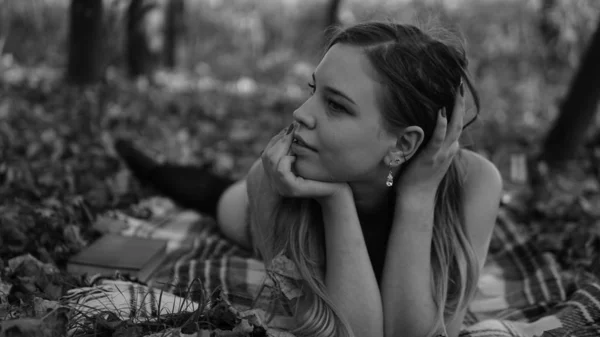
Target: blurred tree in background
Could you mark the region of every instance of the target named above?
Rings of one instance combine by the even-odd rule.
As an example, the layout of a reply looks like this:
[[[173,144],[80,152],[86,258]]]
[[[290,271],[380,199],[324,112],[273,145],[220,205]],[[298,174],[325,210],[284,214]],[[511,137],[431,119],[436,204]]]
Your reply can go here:
[[[169,68],[175,68],[177,62],[179,51],[179,47],[183,41],[183,36],[185,31],[184,4],[184,0],[170,0],[167,5],[166,24],[165,61],[165,65]]]
[[[548,135],[545,140],[542,156],[552,167],[557,167],[569,160],[575,158],[578,149],[582,147],[589,138],[590,131],[595,132],[595,118],[600,98],[600,21],[586,51],[582,57],[577,71],[573,79],[566,96],[560,105],[560,113]]]
[[[131,76],[135,77],[144,75],[151,78],[160,66],[173,69],[176,65],[178,52],[184,30],[184,0],[132,0],[127,3],[125,39],[125,46],[122,50],[126,53],[127,66]],[[98,81],[104,73],[107,59],[103,52],[103,41],[114,39],[107,27],[111,23],[103,19],[105,11],[110,12],[110,8],[103,9],[103,0],[86,1],[72,0],[69,19],[69,47],[68,78],[75,84],[90,84]]]
[[[557,0],[542,0],[540,7],[540,17],[539,24],[541,36],[546,48],[547,49],[551,59],[557,60],[557,47],[556,45],[559,40],[561,27],[560,28],[560,23],[553,19],[553,14],[558,6]]]
[[[135,77],[143,75],[151,77],[161,63],[165,54],[166,40],[166,13],[165,9],[167,5],[165,0],[131,0],[127,13],[127,43],[126,47],[127,55],[128,69],[131,76]]]
[[[106,37],[103,34],[103,5],[102,0],[71,0],[69,23],[69,41],[68,60],[67,77],[72,83],[79,84],[88,84],[96,82],[103,76],[104,70],[104,60],[101,56],[102,43]]]
[[[333,26],[339,24],[339,13],[341,2],[341,0],[329,0],[329,8],[328,6],[327,14],[326,27]]]

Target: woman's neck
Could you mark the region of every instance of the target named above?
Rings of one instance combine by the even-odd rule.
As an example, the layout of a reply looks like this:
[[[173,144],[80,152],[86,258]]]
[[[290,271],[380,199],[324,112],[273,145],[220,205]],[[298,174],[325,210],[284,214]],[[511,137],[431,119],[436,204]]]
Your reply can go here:
[[[378,214],[383,215],[393,211],[393,203],[391,202],[394,198],[394,189],[386,186],[385,184],[377,184],[351,183],[350,186],[352,190],[357,211],[359,215],[364,215],[366,216]]]

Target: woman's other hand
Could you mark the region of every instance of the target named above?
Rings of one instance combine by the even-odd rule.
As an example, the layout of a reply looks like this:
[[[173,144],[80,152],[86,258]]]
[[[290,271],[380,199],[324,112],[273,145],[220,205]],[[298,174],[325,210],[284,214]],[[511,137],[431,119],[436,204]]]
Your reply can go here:
[[[440,183],[447,171],[454,157],[460,149],[459,140],[462,131],[465,112],[463,91],[461,82],[461,88],[457,91],[457,95],[450,123],[448,123],[445,108],[442,108],[438,113],[436,127],[430,140],[422,151],[407,164],[408,166],[399,179],[397,187],[398,195],[412,195],[425,193],[429,195],[435,194]]]
[[[293,123],[271,139],[261,156],[262,163],[272,189],[276,191],[281,195],[287,197],[302,197],[313,198],[318,201],[329,198],[343,191],[350,191],[349,186],[345,183],[334,183],[305,179],[295,174],[292,170],[292,166],[297,157],[290,155],[290,149],[293,138],[293,133],[297,124]]]

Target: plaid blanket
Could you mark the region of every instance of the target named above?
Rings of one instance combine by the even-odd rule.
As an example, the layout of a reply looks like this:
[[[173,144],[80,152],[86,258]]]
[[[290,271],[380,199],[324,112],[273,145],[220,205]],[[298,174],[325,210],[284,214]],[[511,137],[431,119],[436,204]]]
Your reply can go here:
[[[480,279],[478,292],[467,313],[460,337],[576,336],[600,336],[600,278],[590,274],[584,281],[574,279],[570,271],[561,271],[554,256],[537,248],[525,224],[520,223],[513,218],[509,209],[503,206],[500,210],[487,259]],[[105,279],[97,281],[95,287],[73,291],[66,301],[81,308],[100,308],[106,310],[103,298],[110,298],[112,306],[119,302],[129,304],[137,298],[158,298],[158,294],[165,291],[172,303],[194,303],[202,290],[208,293],[221,289],[232,305],[242,311],[254,309],[271,328],[286,331],[294,322],[288,300],[298,295],[299,289],[294,288],[294,274],[284,257],[280,260],[281,264],[274,269],[265,270],[264,264],[249,252],[228,241],[220,235],[212,219],[200,216],[196,218],[187,216],[188,226],[174,226],[194,230],[193,239],[185,235],[175,235],[171,259],[153,278],[149,287]],[[143,226],[138,228],[144,227],[143,236],[165,236],[160,227],[147,223]],[[136,226],[132,223],[121,232],[129,235],[139,235],[140,231],[131,229]],[[153,304],[150,299],[146,305],[151,308]],[[95,292],[94,296],[89,296],[89,292]],[[126,311],[123,315],[132,314]]]

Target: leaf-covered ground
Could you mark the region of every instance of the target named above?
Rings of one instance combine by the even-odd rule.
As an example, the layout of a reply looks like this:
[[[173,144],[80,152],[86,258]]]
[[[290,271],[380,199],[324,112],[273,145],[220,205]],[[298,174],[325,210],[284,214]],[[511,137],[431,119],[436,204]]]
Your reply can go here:
[[[290,115],[282,113],[292,109],[298,102],[275,87],[262,87],[249,80],[221,84],[217,87],[203,91],[172,93],[169,88],[150,88],[123,79],[86,89],[71,87],[39,68],[29,69],[14,65],[4,73],[3,97],[0,109],[2,144],[2,159],[0,169],[0,265],[1,269],[0,314],[3,318],[35,313],[34,299],[55,301],[70,288],[84,285],[84,281],[62,273],[48,270],[49,266],[64,267],[66,259],[98,236],[90,227],[99,212],[116,208],[127,208],[142,198],[152,195],[153,191],[144,189],[117,158],[112,147],[113,138],[125,137],[133,140],[157,159],[197,165],[209,164],[218,172],[236,177],[242,176],[273,134],[288,122]],[[23,264],[23,254],[29,254],[45,264],[43,268],[27,259]],[[37,76],[43,76],[39,83],[30,81]]]
[[[84,281],[62,272],[66,259],[98,236],[90,227],[98,213],[115,208],[127,208],[154,192],[133,179],[112,150],[115,137],[128,137],[157,159],[189,164],[210,164],[218,172],[241,178],[270,138],[291,120],[291,113],[305,97],[304,83],[314,68],[314,60],[299,57],[310,42],[290,42],[299,35],[289,28],[280,35],[275,34],[290,13],[277,17],[276,24],[264,20],[265,13],[256,9],[254,17],[263,22],[267,42],[262,42],[255,28],[229,26],[218,34],[234,34],[236,41],[260,41],[250,45],[227,45],[228,52],[220,56],[192,50],[203,58],[192,71],[161,73],[154,86],[124,78],[119,69],[112,68],[102,84],[83,89],[70,86],[62,80],[63,67],[47,55],[26,62],[6,55],[0,59],[0,318],[41,317],[52,311],[45,321],[20,321],[43,335],[64,328],[62,313],[56,310],[56,300],[70,288],[86,285]],[[473,5],[460,12],[446,12],[443,17],[459,21],[471,44],[473,71],[483,100],[482,123],[476,124],[469,142],[496,163],[503,173],[507,193],[504,201],[518,212],[520,220],[537,233],[541,247],[556,254],[561,265],[577,276],[578,271],[599,268],[597,253],[600,249],[600,137],[591,140],[564,173],[554,175],[532,159],[539,149],[542,135],[558,109],[556,102],[564,92],[579,52],[569,35],[560,39],[563,63],[539,66],[541,46],[531,44],[532,20],[522,16],[516,23],[521,32],[504,29],[506,22],[515,23],[514,15],[526,10],[516,5],[485,8]],[[142,328],[98,316],[97,320],[106,330],[97,336],[140,336]],[[240,8],[223,6],[204,13],[203,20],[217,12],[221,19],[239,20],[244,17]],[[578,31],[578,20],[569,4],[561,8],[567,31]],[[249,52],[245,49],[268,48],[273,39],[280,44],[269,52]],[[529,171],[518,165],[523,157],[529,158]],[[215,19],[201,27],[215,29]],[[206,42],[205,51],[219,46]],[[56,32],[43,25],[49,36]],[[306,24],[307,20],[295,20],[296,25]],[[526,175],[530,184],[519,183]]]

